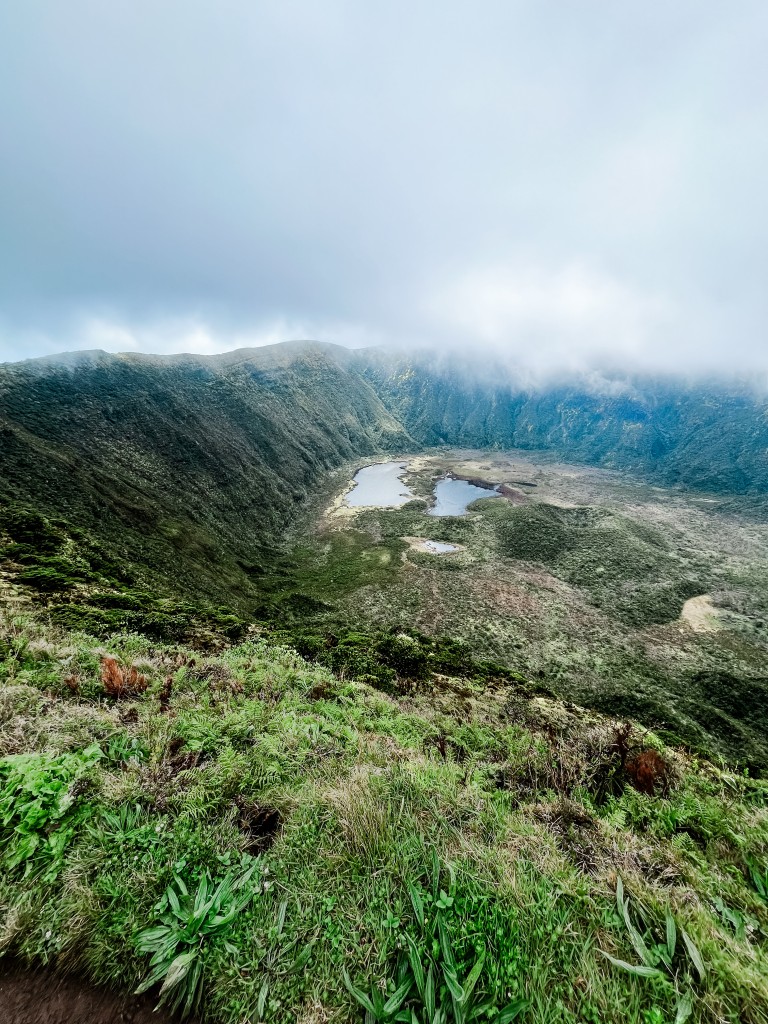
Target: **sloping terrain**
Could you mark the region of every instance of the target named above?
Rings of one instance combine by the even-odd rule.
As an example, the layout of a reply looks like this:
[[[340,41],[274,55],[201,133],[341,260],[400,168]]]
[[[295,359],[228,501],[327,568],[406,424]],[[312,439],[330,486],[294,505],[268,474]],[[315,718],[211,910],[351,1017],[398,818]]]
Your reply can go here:
[[[236,603],[247,598],[252,586],[248,568],[258,568],[260,546],[279,537],[307,496],[328,471],[353,458],[402,448],[412,443],[369,386],[344,366],[344,351],[318,345],[296,345],[241,352],[224,357],[142,357],[84,353],[66,360],[37,360],[0,368],[0,500],[59,520],[65,535],[76,529],[103,543],[128,575],[140,577],[147,567],[176,589]]]
[[[360,1022],[371,1005],[374,1020],[555,1024],[660,1024],[689,1018],[697,1024],[765,1024],[768,1008],[768,798],[766,784],[667,747],[652,733],[541,695],[520,677],[457,676],[423,666],[412,676],[403,656],[390,694],[304,661],[294,651],[255,639],[215,656],[130,635],[100,643],[18,615],[0,618],[0,951],[126,989],[147,988],[167,1006],[199,1010],[210,1024]],[[41,1014],[23,1024],[50,1024]]]
[[[549,451],[567,460],[639,472],[657,482],[719,492],[762,494],[768,489],[768,399],[748,382],[724,381],[689,382],[683,379],[634,377],[596,380],[580,378],[535,386],[517,380],[506,366],[482,357],[472,363],[425,355],[365,353],[359,358],[362,373],[413,437],[423,444]]]
[[[768,1017],[768,799],[765,780],[766,542],[760,502],[743,496],[762,487],[763,425],[759,403],[679,391],[665,404],[651,385],[642,400],[503,392],[405,366],[383,372],[379,355],[296,344],[209,358],[81,355],[0,367],[0,956],[163,1001],[163,1012],[198,1013],[212,1024],[381,1022],[522,1024],[764,1024]],[[411,462],[408,479],[416,498],[398,510],[363,509],[352,517],[325,512],[359,461],[441,445]],[[146,1005],[62,985],[54,1002],[30,999],[17,973],[11,1006],[25,1024],[45,1024],[83,1012],[146,1014]],[[437,519],[425,512],[435,479],[448,471],[505,486],[510,497],[482,499],[466,517]],[[553,463],[560,449],[586,461],[632,466],[654,482],[705,466],[711,445],[710,474],[690,481],[722,490],[721,498],[669,491],[617,474]],[[681,616],[687,599],[709,593],[718,629],[694,630]],[[414,536],[457,544],[457,553],[443,560],[411,545]],[[548,450],[539,465],[496,449],[513,444]],[[444,444],[472,440],[481,450],[457,455]]]

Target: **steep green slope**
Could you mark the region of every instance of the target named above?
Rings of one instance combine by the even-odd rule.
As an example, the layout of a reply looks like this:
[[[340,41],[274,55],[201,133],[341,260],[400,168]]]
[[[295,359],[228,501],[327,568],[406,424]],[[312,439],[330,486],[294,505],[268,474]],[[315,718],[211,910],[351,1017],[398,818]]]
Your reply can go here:
[[[127,575],[141,578],[147,566],[175,589],[236,602],[249,599],[262,545],[280,536],[308,494],[328,471],[351,459],[409,446],[410,440],[361,377],[345,368],[345,353],[330,346],[296,344],[236,353],[216,358],[119,356],[87,352],[66,360],[40,360],[0,367],[0,503],[24,506],[58,520],[65,535],[78,528],[107,546],[112,560],[122,562]]]
[[[768,1006],[768,786],[666,747],[652,733],[531,694],[512,677],[488,684],[429,672],[398,680],[406,696],[392,697],[303,661],[293,651],[251,641],[215,657],[126,635],[104,644],[0,613],[0,953],[75,972],[120,988],[148,987],[168,1004],[200,1008],[206,1024],[363,1022],[365,1000],[392,1005],[372,1019],[487,1024],[673,1024],[765,1024]]]
[[[513,379],[505,366],[423,356],[365,353],[358,357],[363,374],[410,434],[422,444],[547,450],[567,459],[637,472],[663,483],[728,493],[761,494],[768,490],[768,399],[746,385],[730,381],[692,383],[672,378],[636,378],[594,381],[576,378],[564,383],[529,386]]]

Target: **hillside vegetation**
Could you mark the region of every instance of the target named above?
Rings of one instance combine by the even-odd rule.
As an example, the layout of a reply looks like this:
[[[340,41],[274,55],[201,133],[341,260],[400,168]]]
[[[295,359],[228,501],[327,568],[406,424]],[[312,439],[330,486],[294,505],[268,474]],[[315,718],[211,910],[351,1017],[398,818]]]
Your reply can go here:
[[[521,680],[396,673],[398,696],[309,664],[290,649],[252,638],[216,657],[132,635],[113,636],[105,646],[82,634],[64,634],[17,612],[2,620],[0,707],[0,949],[118,986],[150,987],[166,1004],[222,1024],[250,1021],[300,1022],[373,1021],[622,1022],[722,1021],[761,1024],[768,1019],[768,792],[766,785],[668,748],[652,734],[533,693]]]
[[[540,450],[578,461],[633,470],[661,482],[734,494],[764,494],[768,486],[768,419],[765,402],[744,389],[648,380],[608,384],[603,394],[578,384],[532,390],[514,384],[506,370],[489,368],[484,382],[459,364],[448,362],[439,369],[422,360],[311,343],[293,343],[211,357],[112,355],[96,352],[0,366],[0,504],[47,516],[76,544],[82,535],[107,549],[129,585],[252,611],[258,600],[258,578],[275,545],[330,471],[359,459],[440,444]],[[54,562],[40,562],[41,578],[59,570]],[[94,550],[78,553],[88,561]]]
[[[356,457],[404,448],[410,440],[364,380],[346,370],[332,347],[296,345],[213,358],[118,356],[83,353],[67,362],[40,360],[0,367],[0,502],[59,520],[61,531],[75,540],[85,532],[106,546],[126,577],[139,583],[165,581],[167,591],[233,604],[248,603],[259,568],[264,543],[274,543],[327,472]]]
[[[606,397],[575,388],[537,391],[473,383],[458,371],[327,346],[297,344],[211,357],[76,356],[0,367],[0,957],[72,972],[115,988],[149,990],[169,1013],[217,1024],[391,1024],[620,1024],[766,1024],[768,1017],[768,736],[766,656],[766,423],[761,403],[738,392],[645,382]],[[340,509],[339,494],[359,463],[408,453],[412,500],[399,509]],[[503,486],[507,497],[483,498],[462,518],[427,514],[435,481],[449,472]],[[563,453],[587,463],[633,468],[643,479],[554,462]],[[425,554],[420,537],[457,545],[450,558]],[[695,628],[682,614],[690,597],[709,609]],[[659,489],[658,480],[711,489],[720,496]],[[545,450],[539,465],[502,449]],[[479,452],[451,452],[447,444],[474,444]]]
[[[519,383],[507,366],[482,357],[471,364],[447,357],[439,360],[433,355],[365,353],[358,359],[361,372],[415,440],[422,444],[549,451],[566,460],[633,471],[662,484],[727,493],[764,495],[768,487],[768,398],[749,383],[722,380],[692,382],[677,378],[627,377],[571,380],[535,385]]]

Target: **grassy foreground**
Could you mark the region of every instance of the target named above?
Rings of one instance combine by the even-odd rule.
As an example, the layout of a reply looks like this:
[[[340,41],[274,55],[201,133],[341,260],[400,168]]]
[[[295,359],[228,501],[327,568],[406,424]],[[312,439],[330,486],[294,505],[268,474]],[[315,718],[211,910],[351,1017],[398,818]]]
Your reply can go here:
[[[434,1024],[469,1021],[592,1022],[768,1022],[768,785],[666,747],[653,735],[535,693],[517,679],[429,677],[397,680],[387,694],[304,661],[295,651],[254,638],[215,656],[126,634],[100,641],[9,612],[0,629],[0,952],[85,973],[118,986],[164,985],[164,1001],[221,1023],[395,1020]]]

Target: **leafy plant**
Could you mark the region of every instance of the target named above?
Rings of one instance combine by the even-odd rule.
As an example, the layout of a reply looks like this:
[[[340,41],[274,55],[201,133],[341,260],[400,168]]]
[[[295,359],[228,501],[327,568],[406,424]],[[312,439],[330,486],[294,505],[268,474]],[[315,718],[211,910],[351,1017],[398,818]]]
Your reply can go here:
[[[300,953],[292,961],[290,956],[300,941],[299,934],[284,944],[286,914],[289,902],[285,900],[279,904],[275,925],[269,932],[274,944],[267,952],[259,965],[259,973],[266,975],[260,989],[257,1004],[257,1020],[263,1020],[271,985],[272,978],[284,977],[290,974],[296,974],[304,968],[310,959],[316,939],[306,940]]]
[[[40,872],[44,881],[52,881],[60,870],[65,850],[83,818],[89,811],[86,806],[77,804],[78,781],[103,754],[98,746],[92,745],[82,751],[53,757],[46,754],[22,754],[8,756],[0,761],[0,860],[7,871],[24,865],[24,877]]]
[[[449,864],[450,883],[447,892],[441,885],[441,865],[433,851],[432,892],[424,894],[416,885],[409,884],[408,889],[418,930],[417,937],[406,934],[407,949],[398,964],[396,978],[388,983],[387,992],[383,993],[375,986],[368,995],[354,985],[345,971],[344,979],[347,989],[366,1012],[366,1024],[387,1024],[391,1021],[401,1021],[410,1024],[465,1024],[483,1019],[499,1024],[509,1024],[529,1006],[527,999],[518,999],[499,1010],[493,997],[479,997],[486,958],[485,950],[481,952],[467,973],[462,970],[454,945],[447,916],[454,904],[455,876]]]
[[[206,871],[192,897],[183,878],[177,874],[156,908],[161,923],[137,933],[136,946],[141,953],[152,953],[149,974],[136,990],[137,995],[158,983],[162,983],[158,1005],[168,1004],[172,1012],[179,1011],[184,1018],[199,1007],[202,990],[205,949],[214,940],[223,939],[226,948],[234,954],[238,951],[226,940],[226,934],[234,918],[252,899],[255,890],[249,884],[257,866],[257,861],[244,855],[244,862],[251,861],[238,876],[231,870],[215,884]]]
[[[743,942],[747,935],[747,930],[753,931],[759,928],[759,924],[753,917],[744,915],[734,908],[727,905],[721,896],[717,896],[713,901],[713,907],[723,923],[732,927],[738,940]]]
[[[682,1024],[691,1014],[693,1006],[692,987],[693,980],[688,961],[692,964],[701,981],[705,979],[706,970],[701,954],[686,931],[678,926],[672,913],[667,909],[665,920],[665,931],[663,939],[657,941],[646,929],[645,937],[633,922],[629,908],[629,899],[625,895],[622,879],[617,876],[616,897],[617,906],[635,950],[640,960],[640,964],[632,964],[614,957],[603,950],[599,950],[613,965],[638,976],[672,981],[678,994],[675,1023]],[[682,939],[687,958],[683,958],[677,940],[679,934]],[[680,992],[681,982],[685,990]]]
[[[754,860],[749,860],[747,864],[750,880],[756,892],[764,902],[768,903],[768,863],[760,867]]]

